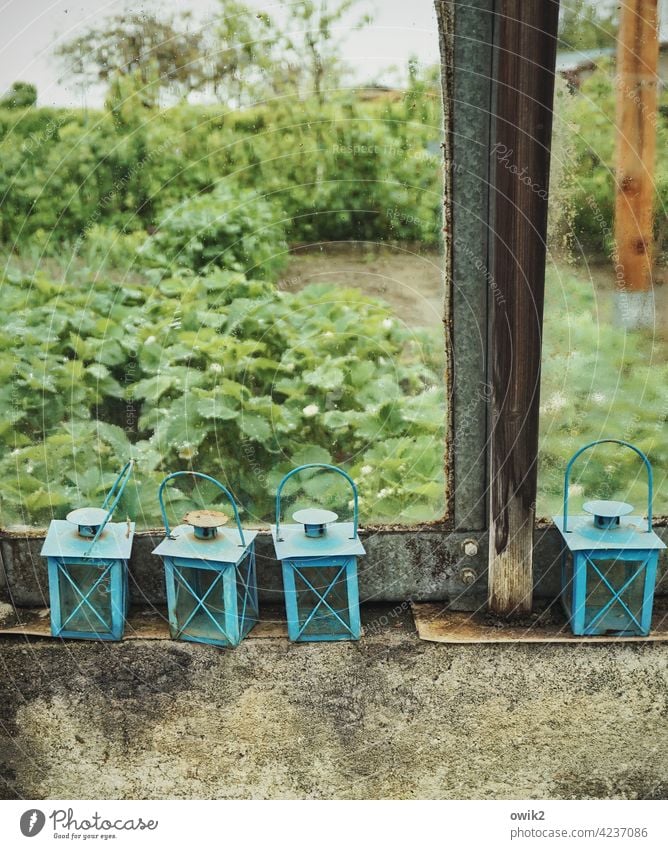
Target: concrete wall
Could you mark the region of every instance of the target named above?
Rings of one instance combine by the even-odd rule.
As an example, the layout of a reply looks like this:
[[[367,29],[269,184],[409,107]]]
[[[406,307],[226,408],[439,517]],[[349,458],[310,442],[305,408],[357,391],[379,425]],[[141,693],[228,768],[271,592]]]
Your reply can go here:
[[[0,773],[7,798],[544,798],[666,798],[668,794],[668,649],[663,644],[454,646],[421,642],[415,635],[411,617],[379,619],[379,611],[367,612],[367,636],[359,643],[294,645],[283,639],[248,639],[235,650],[166,641],[111,644],[5,639],[0,644],[0,730]]]

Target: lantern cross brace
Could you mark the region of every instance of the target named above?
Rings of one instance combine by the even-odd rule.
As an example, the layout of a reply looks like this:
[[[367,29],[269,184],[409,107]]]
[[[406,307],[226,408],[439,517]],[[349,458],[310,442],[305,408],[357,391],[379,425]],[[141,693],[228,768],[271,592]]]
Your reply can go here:
[[[174,573],[182,584],[193,597],[197,600],[197,604],[184,623],[179,629],[179,637],[186,629],[199,609],[201,607],[214,624],[228,641],[229,637],[219,623],[213,616],[205,604],[206,599],[220,581],[223,576],[223,571],[218,572],[216,577],[202,597],[192,588],[186,579],[176,566],[174,566]]]
[[[249,585],[252,566],[252,561],[249,557],[248,562],[248,569],[247,573],[248,577],[248,582],[244,578],[240,566],[236,566],[236,574],[244,589],[244,597],[241,617],[240,618],[240,630],[243,632],[248,604],[249,601],[251,606],[255,610],[255,605]]]
[[[109,627],[99,613],[91,603],[89,599],[90,595],[94,592],[109,573],[112,568],[113,564],[108,564],[103,572],[85,594],[81,590],[77,584],[73,581],[64,565],[59,562],[58,567],[59,571],[67,580],[71,586],[81,599],[74,610],[69,615],[66,621],[62,624],[61,629],[64,629],[83,606],[85,604],[95,615],[101,623],[105,630]]]
[[[341,576],[346,571],[347,565],[345,562],[335,577],[331,582],[323,595],[316,589],[313,586],[297,567],[294,567],[294,571],[304,582],[307,586],[319,599],[317,603],[302,626],[299,631],[298,636],[302,634],[314,617],[319,608],[324,604],[343,626],[348,631],[353,635],[353,630],[325,600]]]
[[[597,566],[594,561],[585,555],[586,561],[594,570],[611,593],[611,598],[597,613],[589,624],[589,628],[593,627],[612,606],[617,603],[624,609],[637,628],[642,628],[641,624],[621,597],[626,590],[647,567],[649,558],[645,559],[631,577],[617,590],[612,586],[606,577]]]

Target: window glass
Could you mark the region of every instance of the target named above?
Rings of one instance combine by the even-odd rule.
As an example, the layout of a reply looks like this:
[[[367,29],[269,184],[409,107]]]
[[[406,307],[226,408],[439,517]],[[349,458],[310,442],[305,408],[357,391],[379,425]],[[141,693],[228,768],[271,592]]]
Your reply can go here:
[[[49,61],[60,69],[61,83],[35,69],[35,82],[13,83],[0,103],[0,158],[2,173],[2,288],[5,323],[1,350],[0,519],[2,526],[42,526],[79,505],[99,504],[128,456],[137,457],[136,473],[119,510],[146,526],[158,525],[157,485],[171,470],[194,469],[215,476],[235,492],[246,524],[271,520],[276,483],[285,472],[300,463],[331,463],[344,467],[359,484],[363,521],[411,524],[445,514],[445,376],[442,263],[442,116],[436,22],[431,2],[405,5],[329,0],[323,3],[296,2],[259,14],[255,4],[232,3],[225,18],[217,5],[197,19],[184,17],[178,3],[164,3],[153,11],[102,18],[92,31],[78,11]],[[212,490],[178,481],[179,509],[220,501]],[[140,57],[128,54],[129,31],[143,45]]]
[[[617,39],[620,31],[619,4],[580,2],[562,8],[552,159],[549,238],[541,399],[538,515],[549,516],[561,511],[563,475],[568,458],[587,442],[606,437],[620,438],[636,445],[650,456],[655,474],[655,513],[668,514],[668,302],[665,285],[668,238],[668,107],[666,51],[662,47],[656,72],[638,88],[617,61]],[[647,493],[645,471],[632,451],[604,445],[583,456],[574,469],[572,493],[576,510],[586,497],[611,498],[631,502],[641,514],[646,508]],[[637,255],[646,253],[639,240],[648,236],[649,252],[648,272],[645,278],[629,256],[628,210],[620,212],[615,173],[625,174],[632,157],[640,156],[648,137],[655,137],[655,153],[638,167],[649,198],[643,207],[654,214],[645,231],[641,216],[630,216]],[[625,153],[620,153],[620,129],[629,109],[633,110],[646,139],[624,132]],[[651,87],[658,91],[656,109],[646,98]]]

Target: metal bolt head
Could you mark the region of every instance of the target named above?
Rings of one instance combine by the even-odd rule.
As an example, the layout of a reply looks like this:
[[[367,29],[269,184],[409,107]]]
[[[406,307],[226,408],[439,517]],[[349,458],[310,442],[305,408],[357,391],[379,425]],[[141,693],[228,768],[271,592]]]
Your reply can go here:
[[[462,547],[465,554],[470,557],[477,555],[478,551],[478,546],[476,541],[469,539],[470,540],[465,540]]]
[[[460,576],[461,580],[464,585],[469,586],[473,584],[477,578],[477,574],[475,570],[467,567],[460,571]]]

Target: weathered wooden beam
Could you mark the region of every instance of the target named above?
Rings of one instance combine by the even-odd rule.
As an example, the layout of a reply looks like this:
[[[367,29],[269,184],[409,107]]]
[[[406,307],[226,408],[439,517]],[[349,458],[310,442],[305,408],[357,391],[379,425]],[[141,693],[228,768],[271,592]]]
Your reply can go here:
[[[655,192],[654,177],[658,113],[657,108],[657,75],[659,48],[657,10],[657,0],[627,0],[621,5],[616,74],[617,110],[615,233],[618,271],[618,319],[624,327],[652,325],[654,317],[652,284],[653,210]]]
[[[536,497],[539,395],[551,132],[559,0],[498,0],[494,42],[496,50],[494,116],[491,151],[492,163],[492,260],[494,297],[490,299],[490,377],[491,386],[489,460],[490,482],[489,607],[502,615],[521,614],[531,609],[533,586],[533,531]]]

